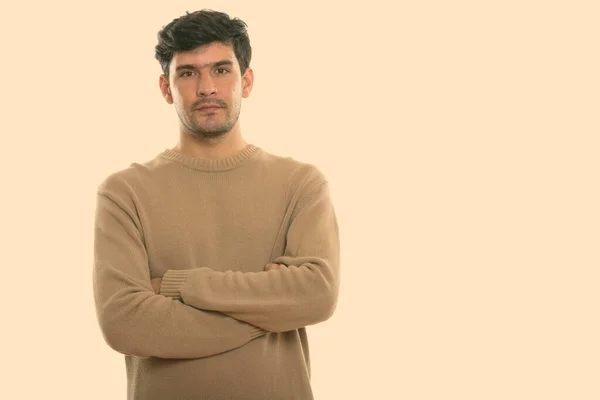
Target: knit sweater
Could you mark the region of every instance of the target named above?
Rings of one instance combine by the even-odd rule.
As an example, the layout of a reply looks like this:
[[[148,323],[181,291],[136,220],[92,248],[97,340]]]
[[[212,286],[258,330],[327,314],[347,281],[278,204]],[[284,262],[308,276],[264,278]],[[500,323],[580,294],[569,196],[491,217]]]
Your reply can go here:
[[[339,291],[340,265],[339,231],[327,181],[323,173],[312,164],[271,154],[251,143],[241,151],[225,159],[208,159],[193,157],[169,148],[152,159],[111,173],[98,186],[95,218],[93,284],[96,312],[103,337],[111,348],[125,355],[128,399],[145,400],[227,399],[262,400],[313,400],[307,327],[328,320],[335,310]],[[163,277],[159,294],[153,290],[151,279]],[[264,271],[268,263],[284,264],[281,268]]]

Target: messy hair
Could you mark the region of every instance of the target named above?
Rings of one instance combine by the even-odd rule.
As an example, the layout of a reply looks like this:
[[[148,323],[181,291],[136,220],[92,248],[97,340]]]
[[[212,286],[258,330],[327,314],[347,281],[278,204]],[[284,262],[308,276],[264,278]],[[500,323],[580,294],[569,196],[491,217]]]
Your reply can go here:
[[[188,12],[184,15],[175,19],[161,29],[158,33],[158,43],[155,48],[155,57],[158,61],[165,75],[169,76],[169,66],[175,53],[189,51],[201,46],[216,42],[227,44],[232,46],[240,67],[242,76],[249,66],[252,53],[249,37],[247,31],[247,23],[237,18],[230,18],[228,14],[207,9],[192,12]]]

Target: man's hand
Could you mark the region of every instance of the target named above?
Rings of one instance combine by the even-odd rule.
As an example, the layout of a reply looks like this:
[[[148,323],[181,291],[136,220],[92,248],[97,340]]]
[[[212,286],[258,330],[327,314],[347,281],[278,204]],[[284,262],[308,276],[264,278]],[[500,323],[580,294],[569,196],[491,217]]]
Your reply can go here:
[[[151,282],[153,289],[156,294],[159,294],[161,286],[162,280],[162,278],[155,278],[151,280]]]
[[[268,271],[274,269],[278,269],[284,267],[286,267],[286,265],[282,264],[269,263],[271,264],[267,264],[266,268],[265,266],[265,271]]]

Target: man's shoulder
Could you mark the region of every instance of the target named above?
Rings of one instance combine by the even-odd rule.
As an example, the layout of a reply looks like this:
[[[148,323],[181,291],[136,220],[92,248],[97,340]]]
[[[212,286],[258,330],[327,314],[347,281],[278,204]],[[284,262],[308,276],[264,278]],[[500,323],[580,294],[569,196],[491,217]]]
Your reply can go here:
[[[113,170],[107,173],[100,181],[97,185],[97,194],[133,194],[137,188],[141,185],[147,184],[153,170],[159,167],[160,162],[157,156],[149,160],[137,162],[132,162],[128,165]]]
[[[287,156],[275,154],[263,151],[262,161],[266,167],[283,175],[292,185],[300,187],[311,187],[327,181],[327,178],[322,170],[314,163],[295,156]]]

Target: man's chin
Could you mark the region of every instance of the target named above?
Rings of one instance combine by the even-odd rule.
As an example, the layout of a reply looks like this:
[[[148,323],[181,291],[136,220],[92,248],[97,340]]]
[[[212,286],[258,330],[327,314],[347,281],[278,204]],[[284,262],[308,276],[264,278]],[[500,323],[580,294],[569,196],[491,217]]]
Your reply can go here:
[[[209,129],[201,127],[198,127],[192,131],[192,134],[197,137],[204,138],[212,138],[219,137],[225,135],[228,131],[224,129]]]
[[[204,121],[194,121],[196,122],[193,126],[194,130],[199,133],[214,134],[218,134],[222,131],[226,131],[226,127],[225,124],[211,123],[207,123]]]

